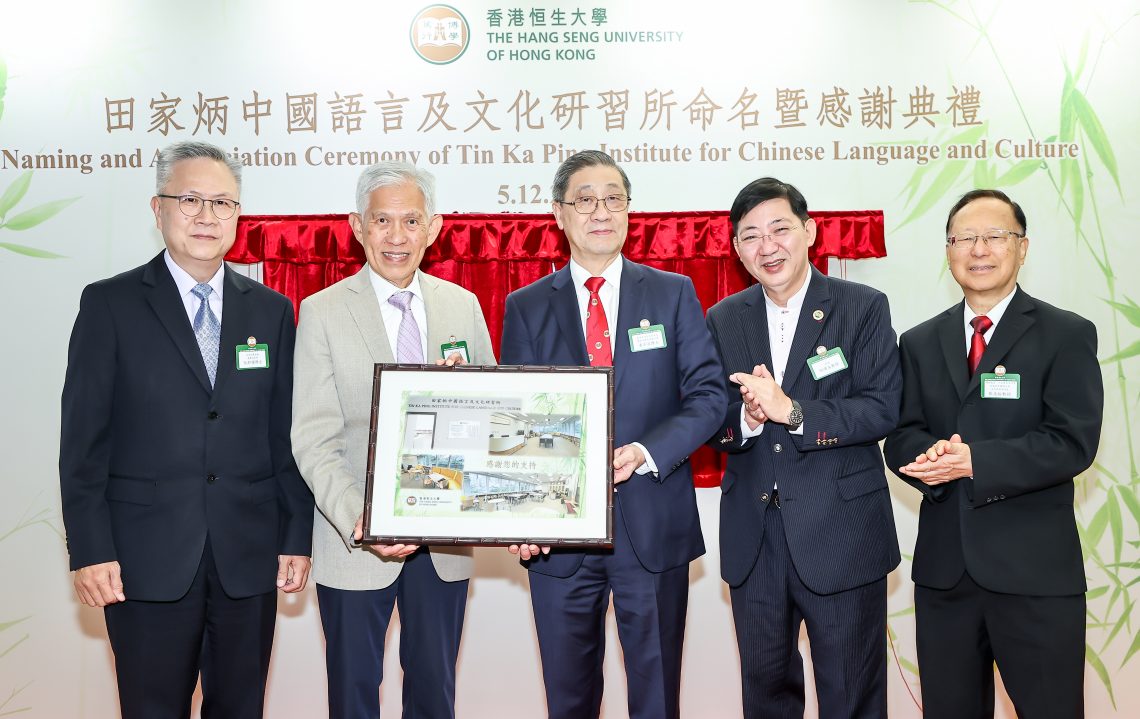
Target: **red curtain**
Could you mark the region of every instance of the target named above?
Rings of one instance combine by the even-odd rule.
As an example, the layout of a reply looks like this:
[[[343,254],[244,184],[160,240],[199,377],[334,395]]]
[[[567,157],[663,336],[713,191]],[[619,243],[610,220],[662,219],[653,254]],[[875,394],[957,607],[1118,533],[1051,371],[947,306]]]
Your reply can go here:
[[[506,295],[561,267],[568,258],[568,245],[550,213],[542,214],[475,214],[445,215],[440,237],[428,250],[420,267],[426,272],[468,288],[479,297],[497,354]],[[262,263],[265,284],[291,298],[296,308],[304,298],[358,271],[365,261],[362,248],[355,240],[345,214],[331,215],[241,216],[235,243],[225,259],[239,263]],[[731,231],[726,212],[696,212],[640,213],[630,213],[629,235],[623,254],[633,261],[690,276],[704,308],[754,282],[737,260],[731,246]],[[810,213],[818,225],[817,239],[810,251],[812,262],[826,273],[828,257],[855,259],[886,256],[882,211],[830,211]],[[722,456],[705,447],[692,457],[696,486],[717,486],[722,474]]]

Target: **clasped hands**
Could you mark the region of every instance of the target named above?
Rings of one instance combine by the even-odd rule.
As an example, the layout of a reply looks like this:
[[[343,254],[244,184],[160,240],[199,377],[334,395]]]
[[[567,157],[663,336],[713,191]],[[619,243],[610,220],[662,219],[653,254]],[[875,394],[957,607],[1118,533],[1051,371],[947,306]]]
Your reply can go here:
[[[963,442],[961,436],[955,432],[949,439],[939,440],[924,453],[917,455],[914,461],[900,468],[900,472],[916,479],[929,486],[935,486],[973,475],[970,446]]]
[[[769,420],[786,425],[792,408],[792,403],[765,365],[760,364],[755,366],[751,374],[740,372],[733,373],[728,379],[740,386],[740,392],[744,408],[744,418],[750,429],[754,430],[762,424]]]

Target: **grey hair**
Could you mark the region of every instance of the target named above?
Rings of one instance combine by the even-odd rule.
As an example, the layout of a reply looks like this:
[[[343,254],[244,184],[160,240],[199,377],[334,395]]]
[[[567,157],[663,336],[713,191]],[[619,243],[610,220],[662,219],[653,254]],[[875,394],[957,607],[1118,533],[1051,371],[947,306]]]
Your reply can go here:
[[[599,166],[613,167],[620,173],[626,194],[631,196],[631,184],[625,172],[608,153],[597,150],[579,151],[567,159],[557,168],[552,187],[552,199],[557,200],[564,200],[569,186],[570,179],[575,172],[588,167]]]
[[[208,143],[193,141],[179,141],[164,148],[159,152],[156,164],[156,191],[161,194],[169,182],[175,165],[181,161],[199,158],[211,159],[223,163],[230,171],[233,176],[240,192],[242,167],[240,161],[229,155],[219,147]]]
[[[434,217],[436,204],[435,191],[435,179],[432,174],[409,163],[391,161],[376,163],[363,170],[358,180],[356,197],[357,213],[363,216],[367,209],[371,193],[380,188],[408,183],[414,184],[420,191],[424,199],[424,208],[428,218]]]

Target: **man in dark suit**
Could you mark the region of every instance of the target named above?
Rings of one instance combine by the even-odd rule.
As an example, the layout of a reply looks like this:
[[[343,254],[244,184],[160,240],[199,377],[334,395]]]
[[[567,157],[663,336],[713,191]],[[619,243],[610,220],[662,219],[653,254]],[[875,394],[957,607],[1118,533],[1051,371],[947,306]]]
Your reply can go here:
[[[157,193],[150,203],[167,249],[143,266],[85,288],[71,339],[62,403],[60,474],[63,514],[76,592],[85,605],[104,607],[107,631],[114,652],[122,716],[143,719],[188,717],[199,672],[203,687],[202,717],[261,717],[276,612],[276,589],[294,593],[304,588],[310,568],[313,499],[294,465],[289,439],[294,331],[290,300],[226,268],[222,259],[236,238],[241,166],[216,146],[184,141],[163,149],[157,163]]]
[[[1081,549],[1073,512],[1074,477],[1091,465],[1099,442],[1104,396],[1093,323],[1028,296],[1016,283],[1029,245],[1024,211],[1000,190],[969,191],[950,211],[947,223],[947,262],[965,300],[902,335],[901,350],[904,385],[901,421],[884,446],[888,464],[923,494],[913,566],[919,667],[926,716],[956,719],[994,716],[994,662],[1020,717],[1083,717],[1083,675],[1085,644],[1085,581]]]
[[[817,234],[805,200],[795,187],[772,178],[758,179],[740,191],[730,211],[734,247],[743,264],[759,284],[726,298],[709,310],[707,321],[729,378],[740,386],[738,395],[723,408],[723,425],[709,444],[730,453],[722,485],[720,539],[722,576],[729,585],[741,662],[745,717],[802,717],[804,706],[803,666],[797,646],[801,621],[808,626],[820,717],[882,717],[886,715],[886,576],[900,560],[883,460],[877,443],[896,425],[901,386],[897,352],[886,296],[868,287],[825,276],[812,268],[807,253]]]
[[[553,213],[570,244],[571,259],[567,267],[507,296],[500,361],[507,365],[614,366],[614,412],[614,545],[613,550],[540,552],[535,545],[516,546],[529,570],[532,603],[539,640],[550,717],[598,717],[602,697],[606,615],[611,591],[625,660],[630,718],[665,719],[678,716],[681,659],[688,597],[688,564],[704,552],[688,457],[717,427],[725,399],[721,367],[713,351],[691,280],[630,262],[620,256],[628,231],[629,179],[608,154],[589,150],[570,157],[557,170],[553,186]]]

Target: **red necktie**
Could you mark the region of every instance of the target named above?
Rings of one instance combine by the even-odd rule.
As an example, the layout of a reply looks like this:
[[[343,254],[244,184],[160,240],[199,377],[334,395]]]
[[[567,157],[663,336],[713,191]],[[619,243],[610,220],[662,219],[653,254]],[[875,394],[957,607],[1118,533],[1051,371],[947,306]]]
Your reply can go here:
[[[968,365],[971,378],[976,372],[986,348],[985,333],[993,326],[993,322],[985,315],[975,316],[971,321],[974,331],[968,356]]]
[[[586,341],[589,360],[591,366],[612,366],[612,353],[607,318],[598,291],[605,280],[601,277],[589,277],[584,284],[590,294],[587,307],[586,334]]]

